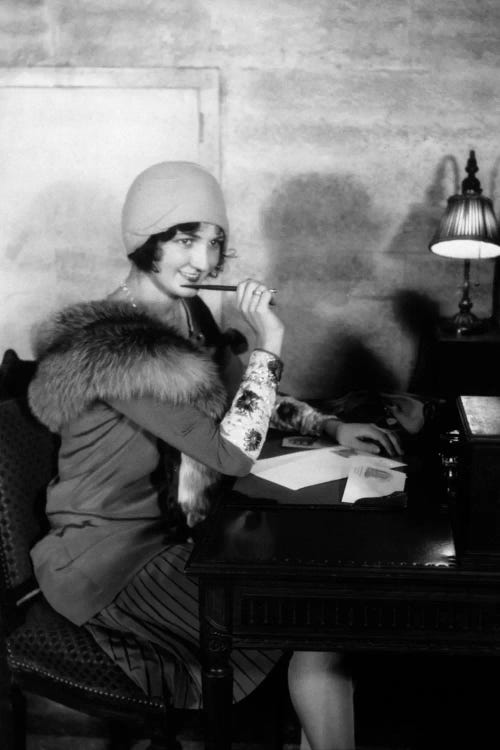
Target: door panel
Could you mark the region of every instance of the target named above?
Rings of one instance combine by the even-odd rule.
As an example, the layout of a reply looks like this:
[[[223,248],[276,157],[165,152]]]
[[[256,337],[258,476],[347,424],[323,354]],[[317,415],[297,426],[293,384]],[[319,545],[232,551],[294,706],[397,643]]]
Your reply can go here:
[[[0,193],[0,292],[3,303],[0,324],[0,352],[11,346],[24,358],[32,357],[30,342],[32,327],[52,310],[75,301],[102,297],[113,290],[129,268],[120,238],[120,213],[126,190],[139,171],[155,162],[169,159],[197,161],[218,174],[218,79],[216,71],[114,70],[9,69],[0,72],[0,162],[3,166]]]

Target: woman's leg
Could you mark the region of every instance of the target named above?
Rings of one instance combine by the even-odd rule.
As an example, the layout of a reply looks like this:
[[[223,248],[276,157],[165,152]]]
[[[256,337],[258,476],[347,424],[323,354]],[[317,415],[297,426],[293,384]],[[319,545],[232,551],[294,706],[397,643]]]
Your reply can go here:
[[[311,747],[308,742],[303,730],[301,730],[301,738],[299,750],[311,750]]]
[[[354,733],[353,690],[351,676],[346,668],[342,655],[335,653],[309,652],[295,652],[290,661],[288,677],[291,700],[299,719],[306,739],[309,744],[303,744],[303,750],[355,750]]]

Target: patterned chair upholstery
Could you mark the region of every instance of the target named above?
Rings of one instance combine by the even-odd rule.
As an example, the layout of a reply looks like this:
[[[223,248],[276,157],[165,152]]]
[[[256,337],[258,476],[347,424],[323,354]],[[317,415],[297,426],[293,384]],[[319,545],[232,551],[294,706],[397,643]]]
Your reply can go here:
[[[0,732],[3,750],[20,750],[25,747],[26,722],[24,693],[28,692],[45,697],[88,714],[110,720],[110,746],[121,749],[127,746],[124,729],[135,723],[140,736],[151,738],[150,750],[173,750],[181,747],[175,740],[175,727],[180,714],[159,700],[150,700],[100,649],[85,629],[77,627],[54,611],[39,592],[33,575],[29,550],[45,529],[44,508],[45,488],[54,471],[57,439],[34,418],[19,391],[11,398],[12,390],[25,390],[34,367],[24,370],[25,379],[13,377],[5,378],[6,362],[5,356],[0,369],[0,685]],[[9,355],[7,365],[21,367],[23,361]]]

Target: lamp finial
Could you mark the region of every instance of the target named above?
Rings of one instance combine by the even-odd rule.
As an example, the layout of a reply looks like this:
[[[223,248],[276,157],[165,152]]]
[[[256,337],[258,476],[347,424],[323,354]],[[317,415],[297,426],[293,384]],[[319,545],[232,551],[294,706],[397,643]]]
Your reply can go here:
[[[471,149],[465,170],[469,176],[462,181],[462,194],[475,194],[480,195],[482,192],[481,186],[479,180],[474,176],[479,170],[476,159],[474,150]]]

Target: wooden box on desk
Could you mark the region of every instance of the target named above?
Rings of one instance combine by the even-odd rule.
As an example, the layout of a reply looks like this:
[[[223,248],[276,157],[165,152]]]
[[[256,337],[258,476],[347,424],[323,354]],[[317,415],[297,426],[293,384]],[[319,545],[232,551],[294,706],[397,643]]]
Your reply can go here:
[[[468,566],[477,567],[500,568],[500,396],[464,396],[457,399],[460,420],[461,440],[461,448],[458,466],[458,477],[459,531],[462,550],[460,556],[461,562]]]

